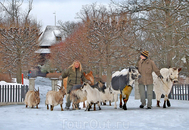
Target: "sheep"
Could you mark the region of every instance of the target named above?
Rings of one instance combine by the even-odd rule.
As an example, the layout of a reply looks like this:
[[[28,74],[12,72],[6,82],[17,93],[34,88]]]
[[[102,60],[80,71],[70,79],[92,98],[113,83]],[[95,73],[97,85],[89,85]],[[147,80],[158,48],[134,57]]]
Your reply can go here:
[[[99,108],[99,110],[101,110],[100,103],[101,102],[100,93],[98,89],[97,88],[93,88],[88,84],[90,83],[84,82],[82,86],[81,87],[82,90],[87,92],[87,106],[85,112],[86,110],[90,111],[91,105],[94,104],[94,108],[95,108],[95,103],[96,104],[98,104]],[[96,109],[93,109],[95,110],[96,110]]]
[[[63,107],[62,107],[64,95],[66,94],[65,89],[62,87],[60,87],[58,91],[51,91],[47,92],[46,97],[45,105],[47,105],[47,111],[49,108],[48,104],[49,106],[50,104],[51,110],[52,112],[54,107],[54,106],[58,105],[59,103],[61,107],[61,111],[63,111]]]
[[[39,87],[37,92],[37,90],[31,90],[26,93],[25,97],[25,101],[24,102],[26,106],[26,109],[29,105],[29,107],[33,108],[35,105],[37,109],[40,102]]]

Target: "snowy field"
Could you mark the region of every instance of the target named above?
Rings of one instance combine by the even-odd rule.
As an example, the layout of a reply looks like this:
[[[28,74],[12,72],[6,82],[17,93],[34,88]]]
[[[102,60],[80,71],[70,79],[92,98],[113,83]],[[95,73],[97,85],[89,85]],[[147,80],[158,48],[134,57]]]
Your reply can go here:
[[[51,88],[51,83],[50,79],[38,77],[35,81],[36,85],[35,86],[36,90],[39,86],[40,91],[40,95],[41,101],[39,105],[39,109],[25,108],[25,105],[18,105],[0,106],[0,130],[46,130],[108,130],[154,130],[184,130],[189,129],[189,102],[187,101],[170,100],[172,107],[164,109],[163,107],[157,108],[156,105],[156,100],[153,100],[153,108],[149,110],[145,108],[141,109],[139,108],[140,102],[139,100],[135,100],[134,96],[130,96],[130,98],[127,104],[128,110],[125,111],[119,108],[115,110],[113,106],[101,106],[102,110],[92,111],[84,111],[84,109],[79,110],[65,111],[60,111],[60,106],[55,106],[54,111],[47,110],[45,104],[45,100],[46,94]],[[163,99],[161,99],[161,107],[163,103]],[[65,106],[65,98],[64,100],[64,108]],[[29,83],[26,80],[25,83]],[[79,105],[82,106],[82,104]]]

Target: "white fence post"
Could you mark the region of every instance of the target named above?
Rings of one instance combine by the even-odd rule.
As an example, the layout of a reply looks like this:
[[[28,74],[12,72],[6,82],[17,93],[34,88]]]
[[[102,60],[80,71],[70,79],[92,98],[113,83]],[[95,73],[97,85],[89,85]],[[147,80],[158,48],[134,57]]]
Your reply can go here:
[[[29,90],[34,90],[35,88],[35,78],[30,78],[29,81]]]
[[[57,87],[58,82],[58,78],[51,78],[51,81],[52,91],[57,91],[57,89],[58,85]]]
[[[139,89],[138,85],[138,81],[135,81],[135,99],[140,99]]]

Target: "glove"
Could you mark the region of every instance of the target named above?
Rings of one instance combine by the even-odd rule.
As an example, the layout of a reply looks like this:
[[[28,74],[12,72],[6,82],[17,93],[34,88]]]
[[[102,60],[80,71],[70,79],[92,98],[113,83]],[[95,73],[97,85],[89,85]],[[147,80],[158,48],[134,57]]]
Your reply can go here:
[[[163,79],[163,76],[160,74],[158,77],[161,79]]]

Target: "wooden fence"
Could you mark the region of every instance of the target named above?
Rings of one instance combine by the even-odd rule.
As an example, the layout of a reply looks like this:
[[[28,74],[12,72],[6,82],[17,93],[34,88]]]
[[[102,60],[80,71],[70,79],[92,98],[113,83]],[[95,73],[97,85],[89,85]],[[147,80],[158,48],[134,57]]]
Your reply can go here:
[[[23,85],[18,84],[14,85],[0,85],[0,103],[23,103],[24,99],[25,99],[25,95],[27,92],[29,88],[28,89],[28,85]]]

